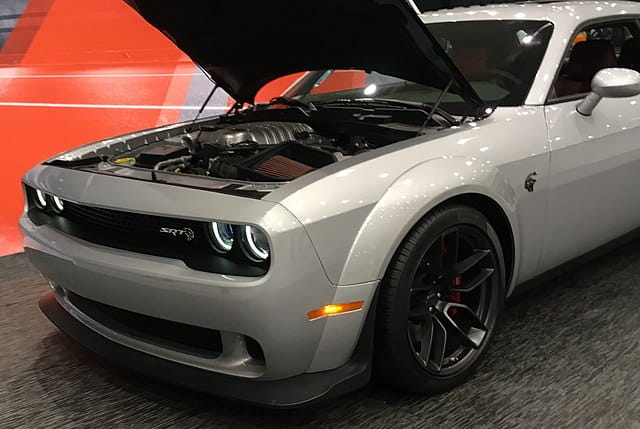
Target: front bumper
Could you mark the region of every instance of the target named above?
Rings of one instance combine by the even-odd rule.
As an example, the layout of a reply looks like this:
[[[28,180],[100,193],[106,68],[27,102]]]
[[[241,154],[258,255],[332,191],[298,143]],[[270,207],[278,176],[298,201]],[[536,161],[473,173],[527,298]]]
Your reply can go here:
[[[62,331],[94,352],[122,366],[165,381],[207,393],[270,407],[287,408],[310,404],[315,401],[337,396],[364,386],[369,380],[371,373],[371,353],[373,337],[374,311],[369,312],[363,333],[350,360],[345,364],[334,370],[300,375],[279,380],[260,381],[224,375],[163,359],[138,351],[109,340],[89,328],[68,313],[57,300],[53,291],[43,296],[40,300],[39,305],[44,314]]]
[[[359,386],[368,376],[368,364],[353,365],[353,356],[375,293],[377,282],[337,287],[329,281],[304,228],[288,211],[278,204],[113,177],[46,167],[42,170],[30,173],[24,178],[28,184],[79,203],[135,212],[158,213],[171,216],[241,222],[261,225],[269,233],[273,251],[271,266],[266,276],[254,278],[206,273],[189,268],[182,261],[109,248],[71,237],[49,226],[35,226],[25,213],[20,221],[26,252],[32,262],[54,286],[92,301],[150,317],[218,331],[222,334],[223,352],[218,358],[206,358],[166,348],[150,341],[115,331],[71,307],[58,308],[46,297],[43,302],[43,310],[61,329],[96,351],[128,366],[126,354],[139,357],[129,358],[145,372],[202,390],[274,406],[296,405],[334,390],[329,386],[345,385],[344,379],[355,377]],[[307,312],[328,304],[364,300],[363,310],[309,322]],[[242,340],[245,336],[255,339],[264,353],[263,363],[250,359]],[[303,388],[290,393],[276,393],[281,386],[297,385],[291,379],[318,384],[313,389]],[[170,375],[172,371],[187,374],[181,381]],[[224,386],[233,385],[239,386],[235,393],[227,392]],[[274,391],[272,400],[265,391]],[[145,367],[141,361],[154,362]],[[190,382],[202,376],[203,381]]]

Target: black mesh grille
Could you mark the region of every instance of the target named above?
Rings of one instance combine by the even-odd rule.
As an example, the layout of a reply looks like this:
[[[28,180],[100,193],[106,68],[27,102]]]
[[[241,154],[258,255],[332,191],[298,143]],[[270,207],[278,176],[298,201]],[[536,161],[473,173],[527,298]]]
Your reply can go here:
[[[183,247],[187,245],[192,246],[204,247],[211,251],[208,242],[206,224],[202,222],[133,213],[93,207],[67,202],[66,201],[64,215],[68,219],[76,223],[95,227],[107,232],[144,241],[161,242],[168,246],[176,246]],[[164,230],[176,230],[174,234],[160,232]]]
[[[95,207],[64,201],[64,209],[62,213],[56,213],[51,210],[41,210],[33,204],[35,191],[27,186],[27,193],[30,205],[29,217],[37,225],[49,225],[67,234],[89,242],[113,248],[181,260],[189,267],[197,270],[223,274],[257,277],[266,274],[270,262],[256,263],[245,257],[241,250],[235,246],[233,250],[226,254],[220,254],[215,251],[210,241],[209,223],[205,222],[152,215],[148,215]]]

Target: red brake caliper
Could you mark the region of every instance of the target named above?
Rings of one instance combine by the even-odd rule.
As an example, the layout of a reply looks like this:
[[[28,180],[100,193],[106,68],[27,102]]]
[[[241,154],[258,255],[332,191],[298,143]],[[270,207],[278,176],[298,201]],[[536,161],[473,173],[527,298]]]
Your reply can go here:
[[[456,291],[449,293],[449,298],[452,302],[456,302],[457,303],[461,302],[461,293],[457,291]],[[460,276],[456,276],[452,282],[452,283],[454,287],[459,286],[462,284],[462,277]],[[452,307],[449,311],[450,316],[455,316],[457,313],[457,309],[453,308]]]

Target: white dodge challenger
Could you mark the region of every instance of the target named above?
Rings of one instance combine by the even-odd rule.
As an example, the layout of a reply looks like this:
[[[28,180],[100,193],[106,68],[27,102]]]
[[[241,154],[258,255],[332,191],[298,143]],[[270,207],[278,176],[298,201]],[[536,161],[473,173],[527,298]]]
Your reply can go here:
[[[373,372],[399,388],[422,393],[445,392],[468,377],[489,346],[505,298],[616,239],[626,237],[639,226],[640,131],[640,3],[595,1],[478,6],[421,13],[411,0],[284,0],[227,2],[128,0],[128,4],[186,53],[237,102],[226,114],[134,133],[83,146],[37,165],[24,176],[25,209],[20,221],[26,253],[53,287],[40,301],[42,311],[60,329],[90,349],[122,365],[210,393],[269,406],[296,406],[356,389],[367,383]],[[291,85],[269,103],[254,102],[261,88],[288,75]]]

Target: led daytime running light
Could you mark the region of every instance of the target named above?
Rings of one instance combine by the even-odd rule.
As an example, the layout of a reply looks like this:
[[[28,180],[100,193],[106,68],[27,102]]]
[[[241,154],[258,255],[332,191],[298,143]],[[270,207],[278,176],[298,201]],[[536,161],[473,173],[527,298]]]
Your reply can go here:
[[[59,212],[62,212],[64,209],[64,202],[59,197],[55,196],[52,197],[54,209]]]
[[[45,208],[47,205],[47,200],[46,195],[42,190],[38,189],[36,189],[36,202],[39,208]]]
[[[254,236],[254,228],[249,225],[245,225],[244,230],[245,240],[248,247],[249,253],[255,258],[260,260],[264,260],[268,259],[269,255],[269,251],[261,248],[257,245]]]
[[[214,243],[218,250],[222,252],[228,252],[232,249],[233,245],[233,230],[231,226],[226,224],[221,224],[216,222],[212,222],[211,227],[215,243]],[[231,233],[231,237],[223,237],[220,230],[221,227],[225,227],[230,228]]]

